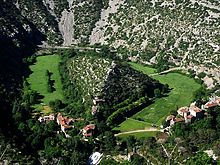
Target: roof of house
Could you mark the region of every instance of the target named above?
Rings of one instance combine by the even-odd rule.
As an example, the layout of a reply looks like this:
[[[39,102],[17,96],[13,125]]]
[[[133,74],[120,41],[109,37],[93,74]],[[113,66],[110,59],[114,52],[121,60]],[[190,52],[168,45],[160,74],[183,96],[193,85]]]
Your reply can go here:
[[[193,115],[189,115],[185,118],[190,119],[192,119],[194,116]]]
[[[70,122],[75,120],[72,119],[74,118],[65,117],[64,118],[60,112],[59,112],[57,116],[57,119],[60,125],[66,128],[69,128],[73,126],[69,126]]]
[[[179,108],[177,112],[181,113],[179,112],[181,112],[185,113],[183,112],[189,112],[189,108],[185,106],[186,107],[183,107]]]
[[[82,129],[86,131],[90,130],[94,130],[95,129],[95,125],[93,124],[91,124],[86,126]]]
[[[176,117],[173,115],[169,115],[168,117],[167,115],[166,121],[168,121],[174,119]]]
[[[183,122],[184,120],[184,118],[175,118],[175,122]]]
[[[209,108],[217,106],[219,104],[217,102],[209,101],[211,102],[208,102],[204,105]]]
[[[95,129],[95,125],[93,124],[92,124],[85,126],[83,129],[82,134],[86,137],[92,136],[93,134],[93,130]]]
[[[191,106],[190,109],[191,110],[196,111],[194,112],[198,113],[202,111],[199,107],[195,106]]]

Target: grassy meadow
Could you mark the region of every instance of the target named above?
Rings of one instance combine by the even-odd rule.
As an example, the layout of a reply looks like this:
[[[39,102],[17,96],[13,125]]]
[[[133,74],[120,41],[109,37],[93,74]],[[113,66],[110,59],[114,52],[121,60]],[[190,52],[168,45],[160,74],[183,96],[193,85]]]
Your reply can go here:
[[[125,122],[121,123],[119,126],[114,128],[114,130],[120,130],[122,132],[130,131],[139,129],[143,129],[150,128],[151,126],[151,124],[143,121],[136,120],[132,118],[127,118]]]
[[[32,89],[36,91],[41,95],[44,97],[41,99],[41,103],[47,104],[51,101],[58,99],[62,100],[63,98],[62,91],[61,78],[59,72],[58,67],[60,60],[60,59],[59,55],[49,55],[45,56],[38,56],[36,59],[36,63],[30,66],[30,71],[31,69],[32,73],[27,80],[30,84],[31,88]],[[53,86],[55,90],[51,93],[48,92],[47,89],[46,70],[50,70],[48,71],[52,74],[51,76],[51,80],[54,80],[54,86]]]
[[[156,69],[149,67],[147,67],[143,65],[137,63],[131,62],[129,62],[127,63],[133,67],[131,68],[135,68],[133,69],[140,71],[145,74],[149,75],[150,74],[156,73]]]
[[[142,129],[149,126],[149,123],[159,125],[161,125],[164,119],[169,115],[171,111],[176,110],[180,107],[183,106],[189,106],[189,105],[193,100],[193,93],[200,88],[200,84],[196,83],[195,80],[184,75],[177,73],[170,73],[166,74],[153,76],[151,77],[159,81],[164,84],[168,84],[171,89],[167,96],[160,98],[156,99],[154,103],[147,107],[142,110],[130,118],[136,119],[140,119],[143,121],[137,121],[133,120],[131,123],[131,120],[127,120],[120,124],[118,128],[115,129],[122,131],[120,132]],[[146,74],[154,73],[154,69],[144,66],[143,65],[130,62],[129,64],[135,69],[142,72]],[[145,124],[144,126],[144,122],[146,122]],[[139,123],[141,122],[142,124]]]

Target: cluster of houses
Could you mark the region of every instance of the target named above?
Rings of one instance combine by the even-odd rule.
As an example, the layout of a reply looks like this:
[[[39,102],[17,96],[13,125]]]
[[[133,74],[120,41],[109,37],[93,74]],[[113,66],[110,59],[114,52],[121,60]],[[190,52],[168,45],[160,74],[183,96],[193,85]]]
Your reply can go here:
[[[38,121],[42,123],[47,123],[51,121],[55,121],[56,119],[57,124],[60,125],[61,129],[61,130],[65,135],[66,137],[70,137],[66,132],[67,129],[74,128],[74,127],[73,123],[77,121],[81,121],[85,120],[81,118],[75,119],[71,118],[67,116],[63,116],[60,112],[56,115],[56,118],[54,114],[51,114],[47,116],[43,116],[38,118]],[[91,124],[87,125],[79,132],[82,133],[83,137],[88,138],[86,137],[90,137],[94,135],[94,133],[96,126],[94,124]]]
[[[206,110],[213,107],[218,106],[220,106],[220,97],[214,96],[216,97],[209,98],[209,100],[206,104],[201,106],[201,108],[197,107],[193,102],[188,108],[187,106],[179,108],[177,111],[178,116],[173,115],[169,115],[166,119],[167,125],[168,125],[167,129],[168,128],[172,126],[176,123],[180,122],[191,123],[196,119],[198,119],[204,117]]]

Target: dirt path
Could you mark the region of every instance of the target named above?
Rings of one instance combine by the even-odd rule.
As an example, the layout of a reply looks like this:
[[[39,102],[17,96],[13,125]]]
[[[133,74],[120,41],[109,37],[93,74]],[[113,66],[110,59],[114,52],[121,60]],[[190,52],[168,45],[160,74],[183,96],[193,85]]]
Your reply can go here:
[[[172,71],[179,70],[184,70],[184,68],[180,67],[174,67],[176,68],[172,68],[158,73],[149,74],[149,76],[153,76],[167,73]]]
[[[136,130],[124,132],[122,132],[114,135],[116,136],[125,135],[126,134],[137,133],[142,132],[146,132],[159,131],[159,129],[151,127],[151,128],[140,130]]]

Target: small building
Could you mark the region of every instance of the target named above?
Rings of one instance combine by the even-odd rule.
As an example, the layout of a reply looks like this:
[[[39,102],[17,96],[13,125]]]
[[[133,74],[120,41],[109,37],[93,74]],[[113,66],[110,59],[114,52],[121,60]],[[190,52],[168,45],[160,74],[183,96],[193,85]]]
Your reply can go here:
[[[96,95],[93,100],[93,105],[98,105],[100,103],[106,101],[103,99],[99,99]]]
[[[47,122],[56,120],[55,119],[55,118],[54,114],[49,114],[51,115],[39,117],[38,121],[42,123],[43,122]]]
[[[186,116],[190,115],[189,108],[185,106],[186,107],[182,107],[177,110],[178,115],[179,115],[185,118]]]
[[[94,124],[91,124],[86,126],[82,129],[82,133],[84,137],[89,137],[93,135],[94,134],[95,126]]]
[[[195,106],[191,106],[189,109],[190,114],[195,117],[198,118],[199,118],[203,117],[204,113],[203,112],[199,107]]]
[[[184,122],[184,118],[175,118],[174,122],[175,120],[175,123]]]
[[[220,106],[220,98],[219,97],[215,97],[213,98],[209,98],[210,101],[206,103],[203,107],[206,109],[212,108],[213,107]]]
[[[58,125],[62,126],[61,127],[61,129],[65,134],[65,130],[69,128],[74,128],[74,126],[73,125],[69,125],[73,122],[74,122],[74,119],[72,118],[67,117],[63,117],[61,113],[59,112],[57,116],[57,121]]]
[[[185,123],[192,123],[195,119],[196,118],[192,115],[189,115],[184,118],[185,119]]]
[[[166,121],[169,126],[171,126],[175,124],[175,116],[173,115],[169,115],[168,117],[167,115]]]
[[[102,154],[98,152],[95,152],[91,155],[90,156],[88,161],[88,165],[98,165],[100,162],[102,158],[103,154]]]
[[[94,105],[92,107],[92,115],[95,115],[97,112],[97,107],[98,106]]]

